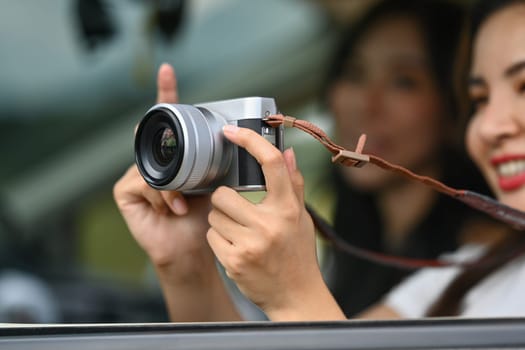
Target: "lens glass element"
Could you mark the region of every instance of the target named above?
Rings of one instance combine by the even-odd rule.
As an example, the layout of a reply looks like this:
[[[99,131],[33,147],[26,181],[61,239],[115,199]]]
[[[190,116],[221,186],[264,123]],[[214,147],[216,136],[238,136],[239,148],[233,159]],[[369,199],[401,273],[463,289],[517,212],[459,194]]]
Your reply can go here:
[[[162,166],[167,166],[174,158],[177,152],[178,143],[176,137],[176,136],[171,128],[165,128],[158,131],[154,138],[154,141],[152,145],[153,149],[153,154],[157,162]]]

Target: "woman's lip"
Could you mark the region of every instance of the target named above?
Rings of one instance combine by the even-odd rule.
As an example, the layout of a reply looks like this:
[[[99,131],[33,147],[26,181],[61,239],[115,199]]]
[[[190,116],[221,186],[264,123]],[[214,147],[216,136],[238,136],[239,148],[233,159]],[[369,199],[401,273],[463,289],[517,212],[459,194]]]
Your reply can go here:
[[[493,157],[490,161],[493,166],[496,166],[502,163],[503,163],[515,160],[520,160],[525,159],[525,154],[514,154],[510,155],[504,155]]]
[[[500,174],[501,168],[498,172],[498,185],[502,191],[512,191],[517,189],[525,185],[525,173],[524,171],[511,175],[509,174],[504,176],[501,172]],[[506,154],[491,158],[490,162],[495,168],[504,167],[506,163],[517,161],[521,161],[525,160],[525,154]]]
[[[525,184],[525,172],[514,176],[508,177],[498,177],[498,184],[501,190],[506,191],[511,191],[517,189],[521,187]]]

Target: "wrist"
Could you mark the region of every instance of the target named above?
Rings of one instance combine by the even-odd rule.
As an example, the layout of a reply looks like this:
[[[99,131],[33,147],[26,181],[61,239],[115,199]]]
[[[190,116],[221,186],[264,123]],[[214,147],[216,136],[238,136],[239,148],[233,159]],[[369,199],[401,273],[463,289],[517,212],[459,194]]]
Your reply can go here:
[[[287,302],[280,305],[270,306],[263,308],[269,318],[273,321],[312,321],[335,320],[345,320],[347,319],[324,282],[321,277],[321,280],[307,286],[309,287],[295,293],[289,297]]]
[[[205,322],[228,321],[239,321],[241,318],[229,296],[228,292],[225,288],[216,264],[214,263],[206,268],[202,268],[192,274],[175,274],[165,267],[158,268],[157,271],[164,296],[171,322]]]
[[[189,254],[168,262],[156,263],[153,264],[158,277],[163,286],[181,286],[204,285],[209,281],[210,277],[218,273],[214,255],[210,252],[202,252],[199,254]]]

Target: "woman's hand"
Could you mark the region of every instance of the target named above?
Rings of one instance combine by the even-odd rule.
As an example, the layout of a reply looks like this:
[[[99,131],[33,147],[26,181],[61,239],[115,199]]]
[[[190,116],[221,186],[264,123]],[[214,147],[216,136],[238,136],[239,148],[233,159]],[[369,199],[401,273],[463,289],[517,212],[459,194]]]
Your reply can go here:
[[[141,247],[145,250],[156,267],[161,268],[176,266],[180,276],[183,272],[192,273],[194,258],[199,257],[213,263],[213,257],[205,238],[205,233],[208,229],[207,216],[209,209],[209,196],[204,196],[184,198],[181,193],[174,191],[159,191],[151,188],[144,180],[134,164],[114,186],[114,196],[118,206],[132,234]],[[178,103],[177,86],[173,68],[167,64],[163,64],[159,69],[157,80],[158,92],[157,102],[172,103]],[[195,257],[188,260],[189,255]],[[186,266],[180,266],[186,262]]]
[[[215,264],[215,257],[206,240],[206,233],[209,227],[207,219],[210,208],[210,195],[185,197],[177,191],[159,191],[152,188],[145,182],[134,164],[114,186],[114,196],[118,206],[132,234],[138,243],[148,254],[157,272],[167,305],[171,320],[180,322],[197,321],[226,321],[239,320],[240,316],[234,306],[224,286]],[[157,102],[178,103],[175,75],[172,66],[163,63],[158,72],[158,97]]]
[[[266,181],[267,195],[260,203],[253,204],[228,187],[219,187],[212,196],[212,210],[209,215],[210,229],[207,234],[210,245],[229,276],[236,282],[242,292],[265,311],[272,320],[344,319],[344,316],[328,291],[321,275],[316,255],[315,232],[312,221],[305,208],[303,194],[304,180],[296,166],[295,156],[291,148],[282,153],[261,136],[251,130],[227,125],[224,129],[225,136],[232,142],[244,148],[255,157],[262,167]]]
[[[207,217],[209,209],[209,197],[193,197],[188,200],[184,199],[180,193],[173,191],[159,191],[152,188],[147,184],[139,173],[137,168],[134,164],[114,186],[114,197],[131,233],[142,249],[146,252],[157,269],[168,269],[170,276],[175,277],[187,274],[191,276],[199,265],[195,265],[196,261],[203,263],[200,259],[204,260],[209,264],[213,264],[213,255],[206,240],[205,235],[208,228]]]

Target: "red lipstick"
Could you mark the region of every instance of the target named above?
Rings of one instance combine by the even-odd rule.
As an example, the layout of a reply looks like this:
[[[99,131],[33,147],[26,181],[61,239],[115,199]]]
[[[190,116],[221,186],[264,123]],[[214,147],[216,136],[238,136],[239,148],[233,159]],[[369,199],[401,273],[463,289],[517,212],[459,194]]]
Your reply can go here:
[[[506,191],[512,191],[522,187],[525,183],[525,168],[520,170],[521,171],[503,175],[501,172],[501,169],[498,169],[498,184],[501,190]],[[491,164],[497,168],[508,162],[521,160],[521,161],[525,160],[525,155],[506,155],[502,156],[495,157],[491,159]]]

